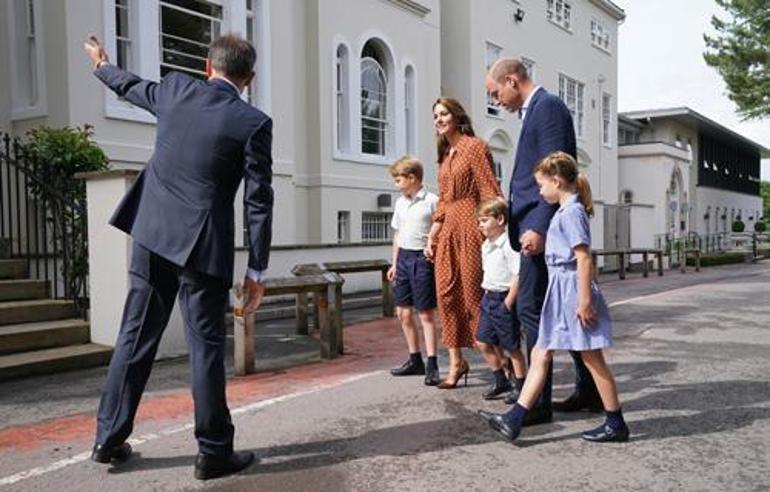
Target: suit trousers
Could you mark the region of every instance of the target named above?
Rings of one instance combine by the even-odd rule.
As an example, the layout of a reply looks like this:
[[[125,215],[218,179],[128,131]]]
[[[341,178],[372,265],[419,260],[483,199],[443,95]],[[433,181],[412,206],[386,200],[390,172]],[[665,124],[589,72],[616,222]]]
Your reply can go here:
[[[543,303],[548,283],[548,273],[543,254],[531,256],[521,254],[521,257],[517,297],[516,304],[517,312],[523,331],[526,335],[527,355],[531,361],[531,352],[538,339],[540,320]],[[574,361],[576,374],[576,393],[589,398],[598,397],[598,392],[591,376],[581,357],[579,352],[569,351]],[[537,404],[550,408],[552,395],[552,363],[543,390]]]
[[[108,447],[119,445],[127,439],[131,433],[137,408],[152,368],[160,340],[168,321],[177,296],[184,321],[191,371],[191,382],[195,413],[195,435],[201,453],[213,455],[228,455],[232,453],[234,429],[226,402],[225,385],[225,314],[228,298],[228,287],[224,281],[174,264],[134,242],[130,272],[130,286],[124,309],[122,322],[99,406],[97,421],[96,443]]]

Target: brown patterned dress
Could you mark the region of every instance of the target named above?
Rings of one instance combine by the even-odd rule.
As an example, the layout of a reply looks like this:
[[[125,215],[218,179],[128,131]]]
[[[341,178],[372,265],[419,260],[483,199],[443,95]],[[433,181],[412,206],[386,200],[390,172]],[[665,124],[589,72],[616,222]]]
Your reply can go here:
[[[439,186],[439,201],[433,220],[443,224],[438,236],[435,255],[437,299],[442,325],[444,345],[448,348],[473,347],[479,317],[480,303],[483,292],[481,286],[482,281],[481,248],[483,237],[478,227],[476,210],[480,202],[503,195],[492,171],[492,157],[485,142],[477,137],[463,136],[440,164],[438,176]]]

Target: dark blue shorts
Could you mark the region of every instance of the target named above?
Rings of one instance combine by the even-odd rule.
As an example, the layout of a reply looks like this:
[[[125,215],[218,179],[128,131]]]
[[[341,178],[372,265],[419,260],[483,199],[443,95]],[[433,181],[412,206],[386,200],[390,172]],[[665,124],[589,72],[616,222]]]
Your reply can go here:
[[[396,278],[393,290],[396,306],[405,307],[413,307],[419,311],[433,309],[437,307],[435,282],[434,265],[427,261],[422,251],[399,249],[396,270]]]
[[[480,316],[476,339],[481,342],[491,345],[499,345],[510,353],[518,349],[520,340],[520,323],[516,314],[515,306],[509,311],[504,302],[507,292],[494,292],[486,291],[482,299]]]

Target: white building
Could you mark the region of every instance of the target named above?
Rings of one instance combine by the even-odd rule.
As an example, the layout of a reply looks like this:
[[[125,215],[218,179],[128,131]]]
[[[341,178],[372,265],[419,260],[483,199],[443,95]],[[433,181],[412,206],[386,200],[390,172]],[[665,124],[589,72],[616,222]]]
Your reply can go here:
[[[592,221],[594,248],[613,247],[615,238],[615,207],[618,195],[617,150],[615,139],[617,132],[616,106],[617,96],[618,24],[626,16],[620,8],[607,0],[548,0],[544,2],[528,2],[513,0],[452,0],[442,2],[441,26],[442,88],[444,95],[457,98],[470,114],[477,134],[489,142],[505,194],[511,174],[518,136],[521,126],[518,116],[490,104],[485,87],[485,70],[499,57],[520,57],[527,66],[534,82],[562,98],[572,114],[577,137],[579,165],[589,178],[597,205],[596,216]]]
[[[661,246],[666,239],[683,237],[697,233],[701,238],[731,231],[731,223],[740,217],[749,231],[761,216],[763,208],[760,193],[760,158],[770,155],[769,150],[686,107],[628,112],[620,115],[619,136],[620,200],[630,212],[630,228],[628,242],[635,247]]]

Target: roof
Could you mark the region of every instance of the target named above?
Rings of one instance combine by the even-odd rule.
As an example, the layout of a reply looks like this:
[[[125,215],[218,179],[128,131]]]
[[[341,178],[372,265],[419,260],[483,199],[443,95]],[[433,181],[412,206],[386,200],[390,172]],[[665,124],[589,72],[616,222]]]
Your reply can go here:
[[[751,149],[759,151],[761,158],[770,158],[770,150],[762,145],[718,123],[687,107],[644,110],[625,112],[619,114],[620,117],[641,121],[657,119],[669,119],[694,128],[700,132],[710,136],[722,139],[729,139]]]
[[[614,17],[618,21],[623,21],[626,16],[624,11],[618,6],[610,0],[591,0],[591,2],[601,8],[610,15]]]

